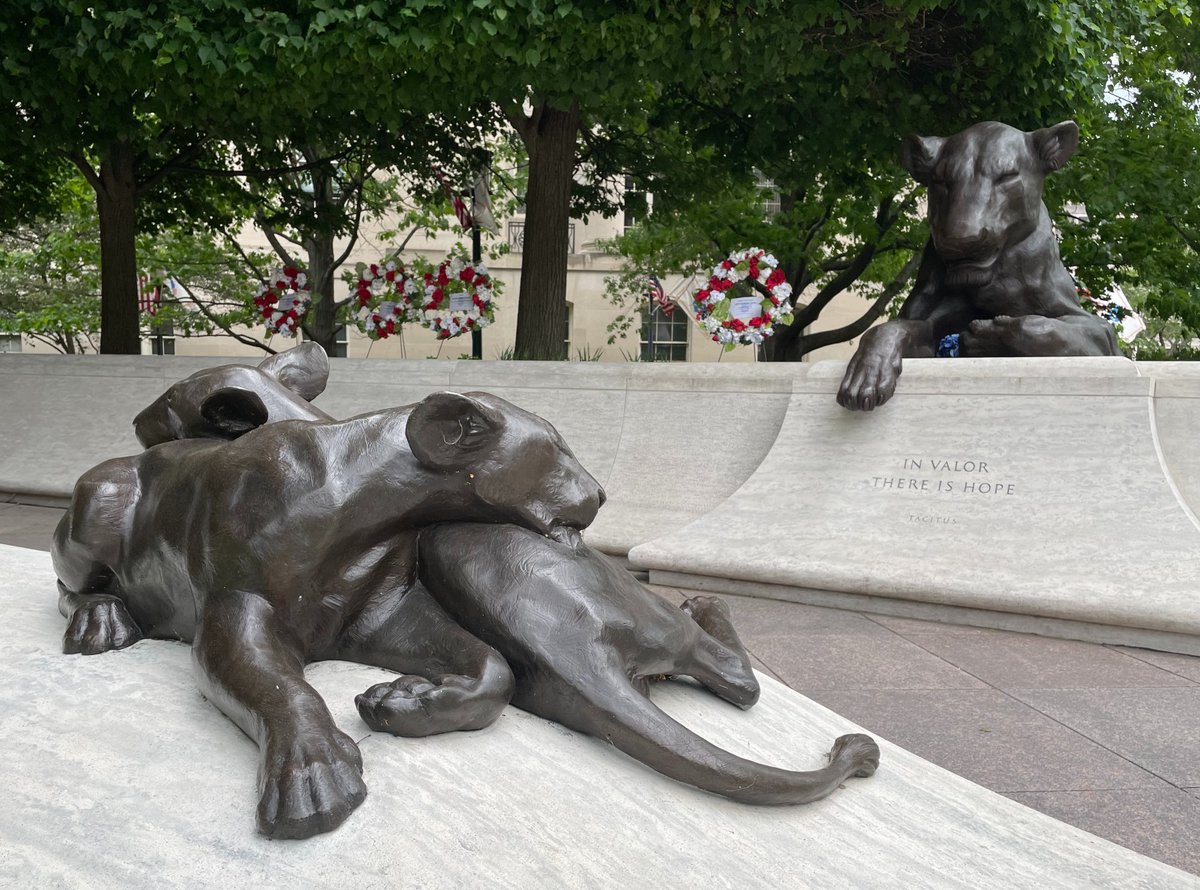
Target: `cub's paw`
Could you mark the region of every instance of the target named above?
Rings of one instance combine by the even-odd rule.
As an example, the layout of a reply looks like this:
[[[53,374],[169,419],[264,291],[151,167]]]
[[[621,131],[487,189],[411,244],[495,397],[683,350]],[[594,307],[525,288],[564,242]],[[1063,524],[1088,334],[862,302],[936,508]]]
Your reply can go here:
[[[464,676],[449,674],[430,679],[414,675],[402,675],[389,682],[377,684],[355,698],[355,702],[360,715],[371,729],[404,737],[421,737],[450,731],[479,729],[493,722],[506,705],[511,694],[510,687],[493,689],[477,680]]]
[[[866,734],[856,733],[844,735],[836,739],[828,757],[831,764],[845,765],[850,771],[850,775],[858,777],[870,777],[879,766],[880,751],[876,742]]]
[[[63,641],[64,654],[96,655],[107,651],[125,648],[142,639],[142,633],[131,617],[121,599],[105,594],[89,595],[87,602],[75,610],[68,624]]]
[[[279,734],[269,739],[264,748],[259,777],[260,797],[257,813],[258,831],[273,839],[301,839],[334,830],[364,801],[367,791],[362,776],[362,760],[357,744],[347,735],[335,729],[329,732],[307,731]]]

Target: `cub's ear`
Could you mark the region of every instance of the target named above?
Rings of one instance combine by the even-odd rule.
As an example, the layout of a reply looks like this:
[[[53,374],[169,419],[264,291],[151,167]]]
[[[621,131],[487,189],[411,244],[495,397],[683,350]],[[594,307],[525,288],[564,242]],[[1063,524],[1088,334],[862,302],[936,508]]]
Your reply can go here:
[[[221,389],[206,398],[200,408],[200,414],[209,426],[204,433],[211,437],[234,439],[266,423],[268,419],[268,410],[259,396],[247,390],[229,387]]]
[[[146,448],[179,438],[179,421],[169,407],[169,392],[141,411],[134,419],[133,424],[137,439]]]
[[[503,419],[497,411],[468,396],[451,392],[438,392],[430,395],[416,405],[409,417],[406,427],[406,434],[410,447],[420,463],[430,468],[446,470],[459,468],[479,459],[483,450],[495,444],[504,426]]]
[[[1060,169],[1074,154],[1078,148],[1079,130],[1075,122],[1069,120],[1058,123],[1054,126],[1033,131],[1030,135],[1032,140],[1035,154],[1041,160],[1044,172],[1048,173]]]
[[[317,343],[307,341],[291,349],[268,357],[258,366],[260,370],[279,381],[283,385],[307,401],[312,401],[323,391],[328,381],[329,369],[328,358],[323,348]]]
[[[945,139],[941,137],[926,137],[911,135],[904,139],[901,150],[901,164],[913,177],[916,181],[922,184],[928,184],[933,175],[933,170]]]

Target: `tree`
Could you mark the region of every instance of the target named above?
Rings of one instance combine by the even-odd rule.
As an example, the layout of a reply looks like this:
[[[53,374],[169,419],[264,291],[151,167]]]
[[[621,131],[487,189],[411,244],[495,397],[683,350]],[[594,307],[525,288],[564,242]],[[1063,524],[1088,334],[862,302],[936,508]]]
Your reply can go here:
[[[762,246],[778,255],[797,292],[812,284],[817,292],[798,308],[793,324],[777,333],[764,351],[769,359],[796,360],[816,347],[859,335],[904,290],[924,240],[914,186],[897,162],[900,139],[908,132],[946,135],[982,119],[999,119],[1030,129],[1099,107],[1105,90],[1108,59],[1152,26],[1152,15],[1161,4],[1042,3],[1031,0],[994,0],[988,3],[808,4],[788,10],[793,27],[783,28],[780,15],[764,15],[748,25],[749,43],[775,62],[723,78],[679,85],[659,98],[651,120],[661,146],[686,133],[691,147],[650,159],[642,184],[655,193],[655,214],[639,232],[619,243],[637,270],[682,273],[714,264],[730,247]],[[873,304],[853,324],[823,335],[806,332],[829,301],[852,285],[873,296]],[[755,167],[778,188],[781,210],[771,221],[764,221],[752,198],[750,171]],[[729,181],[741,197],[730,206]]]
[[[16,333],[65,353],[96,351],[101,327],[101,282],[98,219],[92,206],[91,188],[80,175],[67,176],[48,195],[40,216],[0,236],[0,330]],[[179,292],[173,295],[167,290],[155,317],[139,314],[139,337],[154,326],[169,323],[179,334],[210,333],[218,327],[232,334],[234,327],[253,320],[248,308],[253,287],[240,253],[213,237],[178,227],[164,227],[152,235],[139,236],[137,247],[143,276],[175,281]],[[260,346],[254,339],[239,335],[241,341]]]
[[[581,133],[599,133],[642,103],[650,85],[684,80],[735,68],[740,62],[737,38],[745,16],[754,12],[756,4],[735,0],[709,0],[688,4],[665,4],[636,0],[613,4],[562,1],[549,6],[539,0],[476,0],[471,4],[432,0],[392,9],[381,3],[322,10],[316,21],[332,30],[353,21],[358,44],[348,54],[361,64],[393,76],[394,96],[411,97],[420,88],[437,97],[458,96],[465,106],[500,109],[520,136],[529,157],[525,239],[515,354],[522,358],[565,359],[562,331],[565,321],[566,244],[572,200],[590,192],[575,185]],[[782,3],[757,4],[777,8]]]
[[[138,352],[136,234],[151,230],[168,217],[190,223],[229,224],[234,216],[228,179],[191,179],[183,186],[177,175],[231,165],[225,140],[243,133],[252,125],[264,132],[293,126],[304,110],[330,102],[337,87],[301,63],[307,21],[242,0],[174,2],[170,4],[110,3],[100,6],[80,0],[28,0],[0,18],[0,121],[4,134],[0,156],[7,178],[24,177],[36,182],[65,159],[79,169],[94,191],[99,225],[103,352]]]
[[[394,114],[387,130],[364,122],[360,115],[348,115],[334,148],[296,134],[275,144],[239,142],[237,152],[246,165],[246,191],[254,210],[254,222],[263,231],[282,265],[306,269],[314,303],[303,323],[304,335],[333,354],[337,329],[349,321],[351,301],[335,299],[335,275],[358,243],[362,224],[398,213],[394,228],[412,233],[445,229],[448,209],[439,175],[449,182],[471,182],[486,159],[474,147],[485,143],[485,130],[496,123],[482,118],[449,122],[440,116]],[[255,277],[265,280],[265,270],[255,270]]]
[[[777,253],[796,297],[795,320],[765,344],[768,358],[796,360],[816,349],[860,335],[903,293],[919,263],[926,229],[916,210],[916,188],[895,175],[866,179],[854,188],[833,178],[812,182],[809,189],[778,192],[773,183],[751,179],[706,196],[679,203],[656,200],[654,213],[606,246],[607,250],[626,259],[628,269],[607,284],[610,300],[625,309],[610,328],[614,339],[633,323],[627,310],[645,308],[647,275],[672,273],[707,278],[716,262],[734,250],[755,244]],[[870,302],[851,325],[819,332],[808,331],[828,305],[853,286],[859,296],[870,296]],[[802,296],[812,284],[817,290],[806,299]]]
[[[1200,164],[1200,46],[1195,25],[1178,14],[1162,14],[1115,59],[1107,99],[1082,121],[1081,152],[1051,184],[1050,197],[1063,237],[1063,258],[1095,294],[1116,284],[1138,295],[1139,309],[1163,320],[1178,319],[1177,325],[1155,325],[1175,330],[1175,340],[1185,331],[1200,332]]]

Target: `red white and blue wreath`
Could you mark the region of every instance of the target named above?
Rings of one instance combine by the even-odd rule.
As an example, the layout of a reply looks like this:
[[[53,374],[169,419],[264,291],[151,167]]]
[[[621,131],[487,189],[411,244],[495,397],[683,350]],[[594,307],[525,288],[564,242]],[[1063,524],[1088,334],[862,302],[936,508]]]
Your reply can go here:
[[[793,321],[791,299],[792,291],[775,257],[758,248],[750,248],[734,252],[715,267],[709,281],[693,295],[693,308],[697,323],[728,352],[739,344],[758,345],[774,334],[776,323],[787,325]],[[754,282],[762,287],[766,295],[754,288]]]
[[[419,323],[433,331],[441,339],[446,339],[490,325],[494,320],[495,286],[485,263],[476,264],[459,255],[451,255],[447,260],[434,267],[427,267],[419,279],[424,288],[424,299],[418,319]]]
[[[311,304],[310,285],[304,272],[294,267],[275,268],[259,294],[254,297],[254,304],[260,310],[266,326],[268,335],[278,333],[295,336]]]
[[[359,328],[372,340],[385,339],[396,333],[403,323],[417,321],[420,303],[424,296],[423,287],[407,273],[402,264],[390,259],[378,263],[357,265],[357,280],[352,282],[351,289],[357,303],[356,320]]]

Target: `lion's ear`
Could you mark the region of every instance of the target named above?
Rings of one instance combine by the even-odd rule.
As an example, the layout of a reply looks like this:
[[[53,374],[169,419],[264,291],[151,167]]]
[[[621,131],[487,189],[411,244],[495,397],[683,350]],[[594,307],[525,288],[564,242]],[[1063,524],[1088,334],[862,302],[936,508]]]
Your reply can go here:
[[[217,391],[205,399],[200,408],[200,414],[209,425],[207,434],[214,437],[234,439],[266,423],[268,419],[268,410],[260,397],[255,393],[239,388],[227,387]]]
[[[504,426],[503,418],[497,411],[468,396],[451,392],[438,392],[430,395],[415,406],[406,424],[406,436],[413,453],[421,464],[434,469],[447,470],[460,468],[479,458],[481,452],[495,444]]]
[[[1079,139],[1078,125],[1073,121],[1067,120],[1050,127],[1037,130],[1030,134],[1036,154],[1042,163],[1043,171],[1047,173],[1060,169],[1077,151]]]
[[[904,139],[901,149],[901,164],[913,177],[919,183],[928,185],[932,178],[938,155],[945,140],[941,137],[927,137],[911,135]]]
[[[312,401],[323,391],[327,383],[330,369],[327,354],[319,344],[307,341],[289,350],[270,356],[258,365],[259,369],[277,380],[283,385],[307,401]]]

